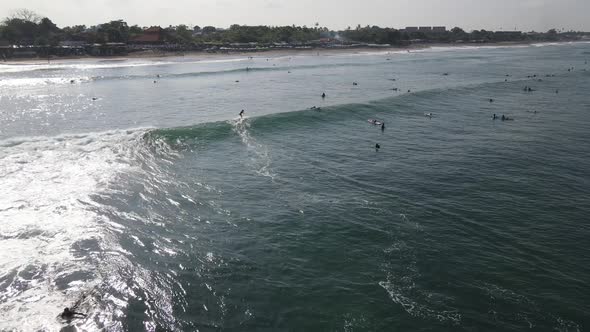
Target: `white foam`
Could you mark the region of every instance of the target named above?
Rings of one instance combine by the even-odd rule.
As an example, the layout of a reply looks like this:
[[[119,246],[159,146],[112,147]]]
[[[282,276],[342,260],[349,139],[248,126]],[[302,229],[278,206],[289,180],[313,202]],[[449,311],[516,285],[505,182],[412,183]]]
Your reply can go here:
[[[73,303],[81,292],[102,282],[108,270],[114,268],[107,262],[92,259],[93,252],[77,252],[77,244],[87,240],[98,245],[92,250],[118,253],[117,264],[125,264],[124,254],[115,241],[104,230],[107,221],[88,208],[92,195],[108,189],[109,185],[120,173],[129,171],[135,167],[130,159],[130,150],[142,132],[114,132],[98,134],[67,135],[49,138],[43,137],[23,138],[0,141],[0,317],[0,330],[57,330],[62,326],[56,317],[60,309]],[[97,330],[90,319],[85,322],[87,330]],[[105,317],[101,324],[108,326],[115,317]],[[74,281],[64,285],[62,280],[69,277]],[[76,276],[77,272],[83,274],[83,284]],[[115,309],[125,305],[112,302]]]
[[[249,133],[250,122],[245,118],[239,118],[228,121],[232,126],[233,130],[239,135],[243,143],[252,154],[253,158],[251,158],[251,166],[257,174],[274,179],[276,175],[272,170],[271,165],[271,158],[269,148],[257,142]]]
[[[170,65],[183,63],[176,61],[145,61],[125,60],[114,62],[105,63],[97,62],[69,62],[66,60],[60,60],[62,61],[52,63],[24,64],[12,64],[8,65],[4,64],[0,64],[0,73],[13,73],[44,70],[60,70],[64,69],[77,70],[83,70],[108,69],[121,68]]]
[[[89,82],[93,79],[89,77],[30,77],[28,78],[8,78],[0,79],[0,87],[7,87],[5,88],[13,87],[36,86],[51,85],[64,84],[81,83],[85,83]]]
[[[207,59],[189,58],[188,60],[185,58],[178,59],[170,58],[165,60],[163,59],[154,60],[146,59],[124,59],[117,61],[112,61],[104,62],[92,60],[88,61],[59,60],[52,63],[44,63],[6,64],[0,64],[0,73],[15,73],[32,71],[53,70],[77,70],[81,71],[101,69],[131,68],[136,67],[164,66],[173,65],[208,63],[226,63],[248,61],[248,58],[219,58]]]

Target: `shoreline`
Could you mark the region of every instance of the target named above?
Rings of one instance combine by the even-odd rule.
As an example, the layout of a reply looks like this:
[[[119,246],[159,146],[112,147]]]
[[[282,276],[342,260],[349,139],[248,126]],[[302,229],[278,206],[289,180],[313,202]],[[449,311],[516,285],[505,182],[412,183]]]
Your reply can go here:
[[[270,58],[288,56],[322,56],[368,54],[392,54],[439,48],[455,48],[457,49],[475,47],[507,47],[528,46],[538,44],[561,44],[584,43],[583,41],[559,41],[555,42],[507,42],[485,43],[444,43],[418,44],[406,46],[394,46],[378,48],[374,47],[342,48],[322,48],[300,49],[284,49],[253,51],[238,51],[216,52],[196,51],[176,52],[156,51],[150,50],[135,52],[126,55],[108,56],[92,56],[88,55],[80,56],[58,56],[49,58],[15,58],[4,61],[0,61],[0,65],[45,65],[57,62],[57,63],[73,61],[124,61],[136,59],[148,59],[156,61],[160,59],[181,58],[194,58],[198,60],[215,60],[231,58],[251,57],[256,58],[266,57]]]

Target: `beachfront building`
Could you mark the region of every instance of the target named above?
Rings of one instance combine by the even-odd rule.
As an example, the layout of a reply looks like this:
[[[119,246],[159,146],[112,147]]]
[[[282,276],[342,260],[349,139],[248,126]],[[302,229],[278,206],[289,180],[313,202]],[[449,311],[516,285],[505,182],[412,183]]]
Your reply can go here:
[[[137,36],[133,38],[129,41],[129,44],[144,45],[164,44],[164,31],[161,27],[157,26],[155,27],[151,27],[143,31],[143,34]]]
[[[165,40],[165,30],[158,26],[154,26],[144,30],[143,33],[129,40],[128,45],[128,49],[133,50],[142,50],[171,49],[176,48],[177,45],[168,44]]]
[[[432,32],[437,33],[443,33],[447,32],[446,27],[444,26],[436,26],[432,27]]]
[[[403,31],[410,33],[414,32],[418,32],[418,27],[405,27],[407,28],[403,29]]]
[[[493,34],[495,40],[506,41],[517,41],[521,40],[525,37],[521,31],[495,31]]]
[[[428,33],[432,32],[432,27],[430,26],[420,26],[418,29],[419,32]]]
[[[91,44],[86,46],[86,52],[93,56],[119,56],[127,54],[127,45],[124,43],[116,43],[109,43],[97,44],[99,43]]]

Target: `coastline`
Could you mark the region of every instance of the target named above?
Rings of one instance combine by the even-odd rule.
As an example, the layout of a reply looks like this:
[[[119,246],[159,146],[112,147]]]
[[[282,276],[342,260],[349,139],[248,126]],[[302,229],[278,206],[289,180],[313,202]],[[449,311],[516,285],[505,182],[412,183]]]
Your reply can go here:
[[[506,42],[484,43],[443,43],[417,44],[406,46],[394,46],[377,48],[373,47],[345,48],[323,48],[301,49],[285,49],[250,51],[236,51],[216,52],[196,51],[176,52],[156,51],[150,50],[134,52],[126,55],[108,56],[54,56],[50,58],[15,58],[4,61],[0,61],[0,65],[44,65],[57,62],[82,61],[123,61],[137,59],[149,59],[155,61],[174,58],[193,58],[199,60],[215,60],[229,58],[254,57],[258,58],[263,57],[271,58],[289,56],[325,56],[344,55],[367,54],[392,54],[439,48],[454,48],[458,49],[476,47],[509,47],[528,46],[536,44],[565,44],[576,43],[575,41],[565,42]]]

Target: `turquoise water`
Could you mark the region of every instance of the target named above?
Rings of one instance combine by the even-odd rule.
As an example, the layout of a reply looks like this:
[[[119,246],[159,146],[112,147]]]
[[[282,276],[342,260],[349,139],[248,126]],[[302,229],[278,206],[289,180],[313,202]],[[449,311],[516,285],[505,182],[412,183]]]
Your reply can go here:
[[[590,203],[590,97],[590,68],[585,62],[590,56],[590,44],[553,44],[518,47],[440,48],[409,52],[244,58],[99,61],[71,61],[31,65],[0,65],[0,330],[220,331],[584,331],[590,325],[590,257],[588,250]],[[56,317],[67,305],[89,316],[69,322]],[[367,118],[385,121],[385,130],[367,123]],[[513,121],[491,120],[493,114],[509,116]],[[247,114],[243,120],[236,115],[242,108]]]

